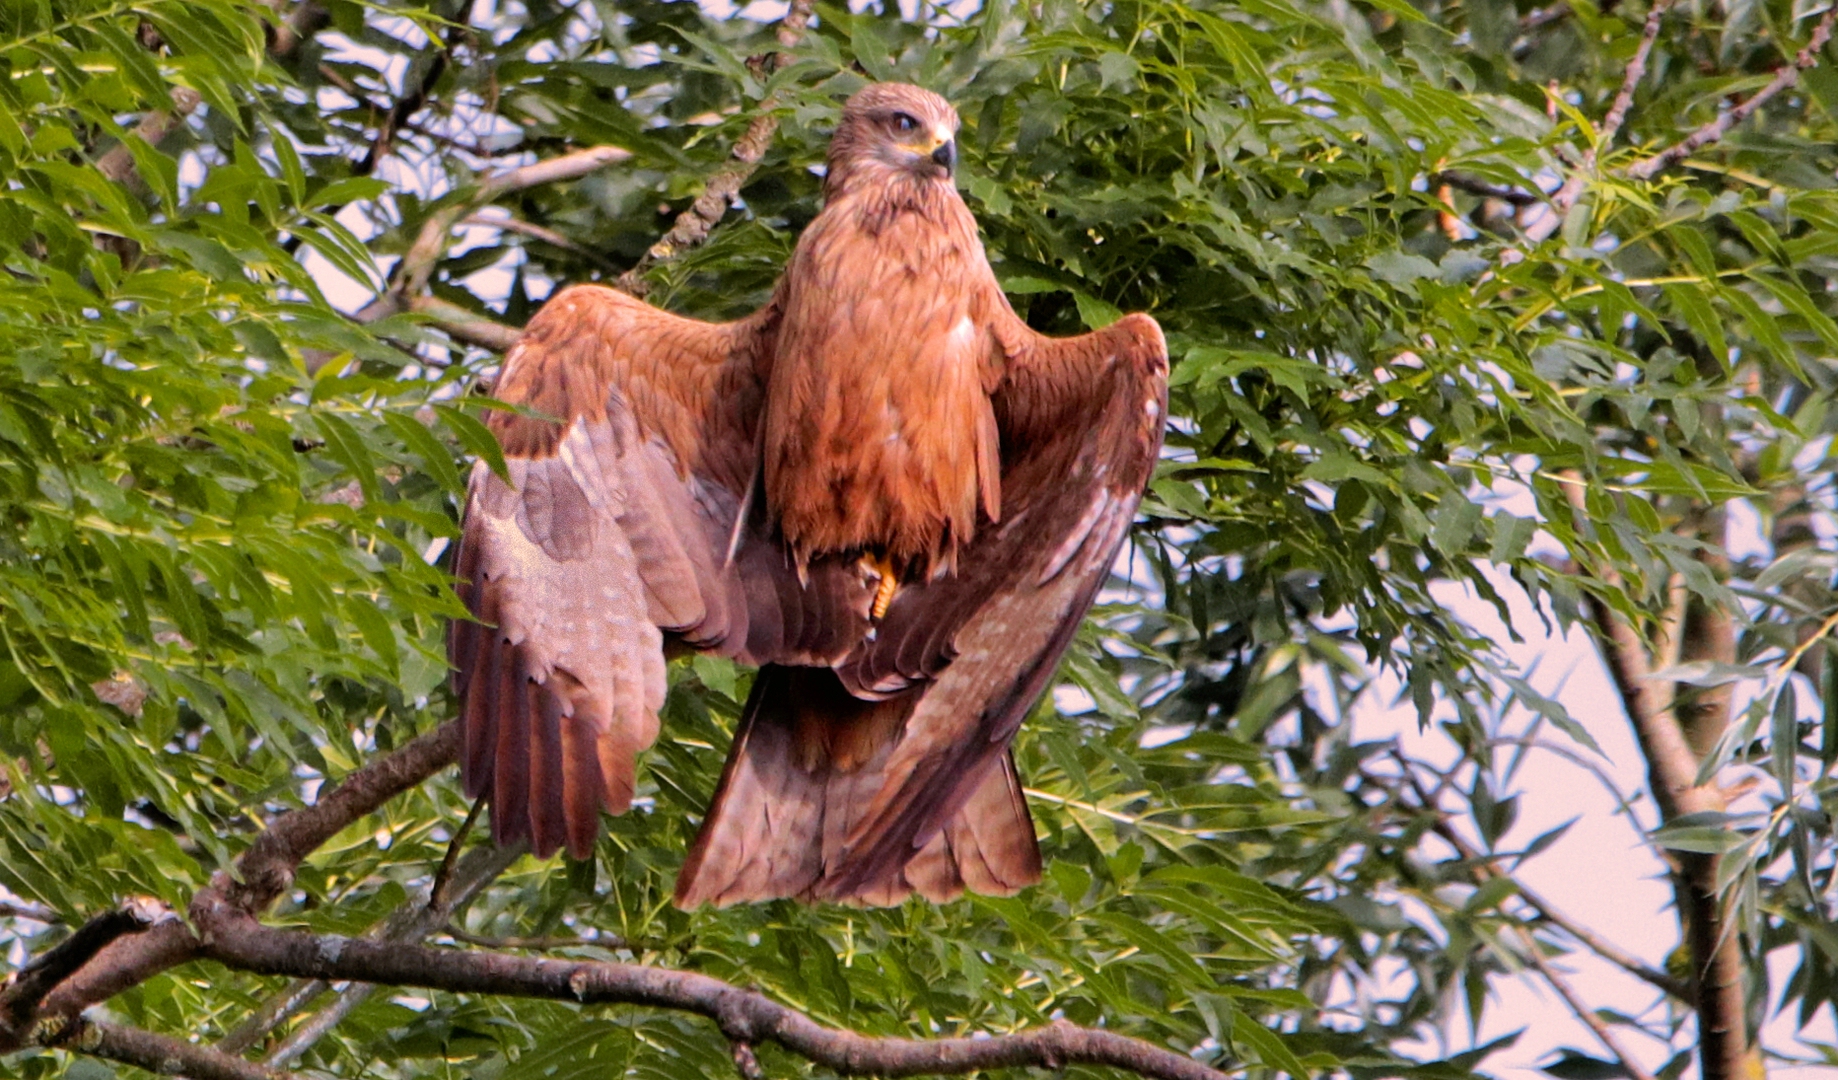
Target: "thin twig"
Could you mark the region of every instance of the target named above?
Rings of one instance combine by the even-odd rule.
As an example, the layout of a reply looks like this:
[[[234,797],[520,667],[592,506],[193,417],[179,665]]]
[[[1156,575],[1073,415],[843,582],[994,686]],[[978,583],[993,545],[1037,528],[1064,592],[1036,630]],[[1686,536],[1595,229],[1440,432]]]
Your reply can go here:
[[[1692,1002],[1690,985],[1647,964],[1568,915],[1534,890],[1515,879],[1516,893],[1539,917],[1560,929],[1594,953],[1682,1002]],[[1491,864],[1492,858],[1479,851],[1448,823],[1439,806],[1431,803],[1424,808],[1434,814],[1433,831],[1453,848],[1462,859],[1472,865],[1477,877],[1506,876]],[[1564,749],[1537,740],[1519,743],[1562,754]],[[1429,797],[1413,779],[1412,784],[1420,804]],[[1568,761],[1590,769],[1592,765],[1578,757],[1565,754]],[[1515,743],[1513,739],[1493,739],[1488,745]],[[1614,792],[1623,809],[1631,813],[1626,801]],[[1609,780],[1598,771],[1598,778],[1607,786]],[[1636,824],[1636,829],[1645,840],[1645,834]],[[1395,753],[1402,767],[1408,767]]]
[[[628,950],[645,947],[651,943],[629,940],[617,935],[586,937],[578,936],[494,937],[472,934],[455,924],[447,927],[442,933],[456,941],[484,948],[529,951],[550,951],[572,948],[593,947],[614,950]]]
[[[679,214],[672,226],[616,283],[621,290],[642,297],[648,289],[643,276],[657,264],[703,243],[725,214],[768,150],[779,125],[776,100],[770,97],[760,103],[760,111],[734,145],[727,165],[709,177],[703,192],[688,209]],[[787,13],[777,27],[776,36],[782,50],[791,50],[802,40],[812,15],[815,0],[791,0]],[[774,67],[786,54],[781,52],[766,63]]]
[[[438,931],[511,865],[528,851],[525,844],[501,846],[494,844],[476,849],[461,861],[450,881],[445,900],[427,905],[410,905],[399,911],[383,928],[377,940],[417,943]],[[344,987],[331,1003],[303,1024],[265,1058],[268,1065],[282,1069],[293,1064],[377,990],[375,984],[359,983]],[[299,999],[302,1008],[311,1000],[310,996]]]
[[[1649,58],[1660,31],[1663,17],[1671,5],[1672,0],[1654,0],[1649,10],[1636,51],[1625,69],[1622,84],[1598,130],[1597,148],[1592,148],[1585,155],[1586,164],[1593,166],[1599,148],[1611,145],[1623,124],[1630,108],[1639,82],[1645,75]]]
[[[449,910],[449,889],[461,850],[474,825],[484,808],[486,800],[482,797],[474,801],[461,825],[452,837],[447,850],[430,886],[427,907],[439,911]]]
[[[1532,965],[1580,1020],[1587,1026],[1633,1080],[1654,1080],[1652,1074],[1641,1067],[1608,1026],[1549,961],[1535,937],[1521,922],[1514,920],[1508,924]],[[1404,777],[1419,801],[1418,809],[1432,816],[1432,830],[1450,844],[1462,858],[1477,880],[1490,880],[1504,875],[1489,863],[1486,857],[1448,824],[1434,796],[1425,791],[1400,755],[1393,754],[1404,767]],[[1515,880],[1518,895],[1530,906],[1549,917],[1541,902]]]
[[[1654,1075],[1639,1064],[1608,1025],[1555,968],[1543,954],[1534,938],[1524,928],[1515,925],[1514,929],[1532,965],[1563,1000],[1577,1018],[1589,1028],[1601,1044],[1616,1058],[1619,1065],[1632,1080],[1654,1080]]]
[[[54,910],[40,905],[27,902],[0,902],[0,918],[15,918],[44,923],[49,925],[60,924],[63,920]]]
[[[385,116],[364,157],[352,167],[356,176],[369,176],[382,158],[391,152],[396,135],[401,126],[424,108],[435,86],[451,64],[454,53],[469,30],[474,4],[468,0],[449,25],[443,42],[430,59],[422,77],[412,89],[395,103]]]
[[[1520,188],[1494,184],[1480,179],[1453,172],[1440,171],[1430,174],[1429,179],[1430,185],[1443,185],[1488,198],[1501,200],[1517,207],[1534,205],[1545,200],[1543,195]]]
[[[1718,141],[1769,100],[1798,84],[1800,72],[1818,63],[1820,53],[1831,37],[1838,18],[1838,3],[1828,9],[1816,25],[1805,47],[1800,50],[1793,62],[1779,69],[1771,81],[1745,101],[1729,109],[1673,145],[1628,167],[1625,174],[1636,180],[1647,180],[1662,170],[1682,160],[1705,145]]]
[[[1801,660],[1809,650],[1827,637],[1838,625],[1838,612],[1825,619],[1815,632],[1802,642],[1775,667],[1775,675],[1779,677],[1795,670]]]
[[[596,251],[576,243],[561,233],[514,217],[489,216],[474,212],[463,219],[460,224],[492,228],[529,237],[584,257],[609,270],[615,268],[615,264]]]

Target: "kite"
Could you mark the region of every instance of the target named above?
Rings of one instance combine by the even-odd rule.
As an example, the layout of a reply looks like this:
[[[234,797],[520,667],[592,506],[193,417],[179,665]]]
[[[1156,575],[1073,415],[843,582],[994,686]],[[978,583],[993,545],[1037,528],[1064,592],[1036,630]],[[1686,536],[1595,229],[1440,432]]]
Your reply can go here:
[[[585,859],[597,840],[600,812],[622,813],[632,802],[636,756],[657,738],[667,656],[698,649],[759,667],[717,789],[675,887],[681,907],[781,898],[888,906],[914,893],[940,902],[969,891],[1006,896],[1040,879],[1040,853],[1009,746],[1109,573],[1161,450],[1169,361],[1157,322],[1139,313],[1077,338],[1051,339],[1031,330],[1005,300],[955,183],[957,114],[941,96],[910,85],[874,84],[848,99],[829,151],[822,210],[803,234],[768,304],[749,317],[719,325],[678,317],[608,288],[576,285],[554,295],[507,354],[494,394],[519,409],[491,415],[509,480],[479,462],[472,472],[455,572],[472,620],[454,620],[448,645],[463,725],[462,777],[468,796],[490,802],[494,838]]]

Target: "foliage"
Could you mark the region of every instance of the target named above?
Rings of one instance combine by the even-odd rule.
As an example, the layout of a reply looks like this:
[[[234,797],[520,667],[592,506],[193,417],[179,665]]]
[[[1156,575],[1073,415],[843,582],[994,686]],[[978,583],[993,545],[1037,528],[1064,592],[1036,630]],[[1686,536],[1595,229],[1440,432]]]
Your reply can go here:
[[[1483,1056],[1411,1063],[1401,1045],[1465,1009],[1477,1024],[1487,981],[1522,966],[1521,908],[1428,840],[1433,817],[1344,718],[1387,664],[1468,756],[1450,780],[1489,850],[1510,824],[1510,771],[1494,745],[1516,700],[1587,745],[1588,732],[1528,688],[1429,589],[1453,580],[1493,599],[1496,566],[1566,622],[1588,617],[1590,598],[1651,630],[1679,591],[1740,623],[1735,657],[1672,674],[1704,687],[1760,679],[1756,705],[1705,746],[1704,777],[1730,762],[1763,772],[1756,814],[1671,822],[1662,844],[1720,851],[1759,999],[1767,950],[1798,957],[1785,997],[1805,1017],[1834,1002],[1832,764],[1838,757],[1838,657],[1811,634],[1834,610],[1828,467],[1838,336],[1837,74],[1819,67],[1729,135],[1649,184],[1619,171],[1760,87],[1805,38],[1811,20],[1784,0],[1684,9],[1666,18],[1622,139],[1596,144],[1646,15],[1577,4],[1555,17],[1507,2],[989,2],[970,16],[827,7],[776,71],[747,62],[778,47],[770,25],[672,2],[324,5],[329,22],[288,43],[279,6],[79,0],[0,7],[0,253],[0,635],[0,886],[73,922],[129,893],[182,901],[282,807],[451,714],[439,638],[455,606],[436,563],[456,510],[462,454],[491,453],[470,395],[495,362],[416,314],[360,321],[327,300],[333,270],[375,289],[435,215],[466,203],[481,173],[603,143],[631,150],[631,162],[496,201],[527,229],[473,227],[434,268],[432,295],[479,315],[520,324],[554,282],[610,278],[645,253],[765,106],[783,120],[768,155],[708,244],[651,270],[652,300],[708,318],[757,305],[818,203],[818,166],[840,97],[867,77],[915,81],[944,91],[964,115],[962,183],[1010,296],[1039,329],[1068,333],[1140,309],[1162,320],[1177,360],[1169,456],[1154,484],[1131,563],[1019,744],[1048,863],[1047,883],[1017,898],[867,911],[776,905],[681,914],[668,889],[719,768],[748,676],[708,659],[673,664],[664,740],[647,758],[639,808],[615,821],[591,864],[519,862],[463,914],[475,937],[582,936],[564,955],[629,956],[752,983],[827,1022],[875,1034],[1001,1032],[1064,1015],[1265,1071],[1464,1076]],[[527,1076],[720,1074],[732,1065],[712,1028],[664,1014],[434,995],[372,998],[304,1059],[327,1074]],[[321,848],[273,919],[326,932],[363,932],[424,888],[467,807],[447,775]],[[158,1031],[221,1038],[273,988],[253,977],[181,967],[115,1000],[111,1009]],[[1763,521],[1765,555],[1719,558],[1731,505]],[[1536,192],[1581,171],[1589,182],[1558,223]],[[7,1063],[32,1078],[77,1073],[75,1058],[40,1052]],[[0,918],[0,932],[37,951],[61,929]],[[160,110],[181,120],[152,146],[128,131]],[[810,1067],[767,1054],[771,1076]],[[1574,945],[1536,922],[1544,950]]]

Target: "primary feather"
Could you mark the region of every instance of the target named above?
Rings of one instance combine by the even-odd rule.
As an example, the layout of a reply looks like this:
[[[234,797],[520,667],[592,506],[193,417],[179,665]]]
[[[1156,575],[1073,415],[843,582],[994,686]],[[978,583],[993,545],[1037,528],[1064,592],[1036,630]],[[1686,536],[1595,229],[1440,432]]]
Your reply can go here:
[[[1052,339],[1033,333],[1006,303],[952,180],[957,115],[942,98],[916,87],[880,83],[851,97],[831,146],[823,210],[806,231],[770,303],[743,321],[718,326],[677,317],[602,287],[571,287],[550,300],[506,357],[496,396],[529,412],[493,414],[510,481],[475,465],[456,570],[473,621],[455,623],[448,642],[465,724],[464,779],[469,794],[491,801],[494,836],[585,858],[598,835],[598,814],[630,805],[636,756],[656,738],[668,643],[762,664],[716,794],[676,886],[683,907],[790,896],[869,904],[1014,891],[1039,879],[1039,854],[1008,744],[1045,686],[1117,553],[1160,449],[1168,357],[1158,326],[1140,314],[1083,337]],[[876,574],[863,569],[864,555],[900,580],[891,604],[875,619]]]

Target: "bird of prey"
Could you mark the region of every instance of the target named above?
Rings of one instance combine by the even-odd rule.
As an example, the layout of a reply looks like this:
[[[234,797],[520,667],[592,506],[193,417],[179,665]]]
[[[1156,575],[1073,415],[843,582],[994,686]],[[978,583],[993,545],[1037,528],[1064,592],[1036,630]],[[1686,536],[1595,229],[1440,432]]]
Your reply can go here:
[[[495,839],[586,858],[597,837],[599,812],[622,813],[633,798],[635,756],[657,738],[667,653],[697,649],[760,666],[713,800],[675,887],[681,907],[785,897],[887,906],[915,892],[939,902],[969,891],[1006,895],[1038,880],[1041,860],[1009,746],[1109,572],[1160,451],[1166,397],[1167,349],[1156,321],[1139,313],[1085,336],[1055,340],[1033,332],[1006,302],[955,184],[957,114],[941,96],[911,85],[873,84],[848,99],[829,150],[822,205],[766,306],[740,321],[714,325],[676,316],[604,287],[567,287],[548,302],[506,356],[495,396],[522,409],[492,414],[509,482],[480,462],[472,473],[455,575],[474,621],[454,621],[448,642],[464,727],[463,778],[468,795],[490,801]]]

